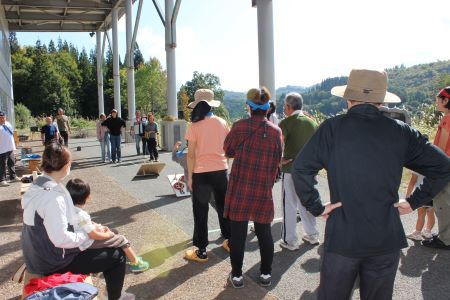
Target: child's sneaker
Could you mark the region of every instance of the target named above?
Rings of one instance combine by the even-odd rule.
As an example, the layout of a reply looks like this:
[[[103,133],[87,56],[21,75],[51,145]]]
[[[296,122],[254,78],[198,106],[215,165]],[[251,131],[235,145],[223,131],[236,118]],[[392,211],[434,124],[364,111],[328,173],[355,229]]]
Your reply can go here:
[[[412,240],[419,241],[423,240],[423,239],[422,235],[420,231],[415,231],[407,235],[406,236],[406,237]]]
[[[143,272],[149,269],[149,263],[141,258],[139,256],[136,263],[130,263],[130,268],[131,272]]]
[[[424,239],[432,239],[433,237],[432,232],[429,230],[423,230],[421,234]]]
[[[126,264],[130,265],[131,263],[131,262],[127,256],[126,258]],[[140,256],[137,256],[138,261],[139,259],[143,260],[144,259]]]

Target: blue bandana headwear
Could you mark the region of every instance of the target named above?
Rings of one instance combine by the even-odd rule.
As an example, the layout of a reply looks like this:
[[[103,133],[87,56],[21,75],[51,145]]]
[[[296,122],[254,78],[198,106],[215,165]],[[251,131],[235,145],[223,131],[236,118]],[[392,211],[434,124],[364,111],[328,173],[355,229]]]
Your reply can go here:
[[[250,106],[251,110],[255,111],[256,110],[260,109],[261,110],[268,110],[270,107],[269,102],[265,103],[266,104],[259,105],[254,103],[250,100],[247,100],[246,103]]]

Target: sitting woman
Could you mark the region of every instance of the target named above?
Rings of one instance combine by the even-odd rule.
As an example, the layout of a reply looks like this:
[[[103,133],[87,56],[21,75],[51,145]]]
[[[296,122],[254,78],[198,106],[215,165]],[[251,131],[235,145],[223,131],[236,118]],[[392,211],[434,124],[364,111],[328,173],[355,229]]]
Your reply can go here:
[[[126,267],[124,252],[121,248],[88,249],[81,251],[79,247],[88,239],[86,233],[73,233],[74,206],[69,193],[61,182],[70,173],[71,163],[71,155],[68,149],[55,142],[46,147],[43,154],[41,168],[45,174],[38,178],[22,198],[23,218],[22,250],[28,272],[41,275],[70,272],[77,274],[85,274],[103,272],[106,283],[108,299],[120,299],[122,290]]]

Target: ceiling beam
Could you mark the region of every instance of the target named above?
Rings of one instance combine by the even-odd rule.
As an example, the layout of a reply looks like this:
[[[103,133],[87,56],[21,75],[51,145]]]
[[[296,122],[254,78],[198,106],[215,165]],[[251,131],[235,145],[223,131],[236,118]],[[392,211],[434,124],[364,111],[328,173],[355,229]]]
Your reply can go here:
[[[68,7],[64,8],[64,12],[63,15],[64,17],[68,14],[67,13],[68,8],[66,8]],[[64,21],[63,19],[60,23],[60,27],[62,27],[64,23]],[[69,4],[71,0],[67,0],[68,5]]]
[[[65,0],[2,0],[1,3],[4,6],[20,6],[24,7],[47,8],[60,8],[65,9],[63,8],[82,9],[101,9],[110,10],[114,6],[115,2],[111,0],[111,3],[91,1],[87,0],[73,0],[69,3]]]
[[[20,15],[15,12],[5,12],[5,16],[7,20],[11,20],[34,21],[77,21],[81,22],[85,21],[90,22],[102,22],[106,18],[105,14],[70,14],[65,16],[61,15],[59,16],[56,14],[47,14],[38,12],[34,13],[29,13],[21,12]]]
[[[96,31],[99,27],[99,25],[89,24],[74,24],[68,23],[64,24],[61,29],[60,23],[50,23],[40,25],[38,24],[26,24],[21,26],[16,23],[9,23],[9,30],[17,32],[91,32]]]

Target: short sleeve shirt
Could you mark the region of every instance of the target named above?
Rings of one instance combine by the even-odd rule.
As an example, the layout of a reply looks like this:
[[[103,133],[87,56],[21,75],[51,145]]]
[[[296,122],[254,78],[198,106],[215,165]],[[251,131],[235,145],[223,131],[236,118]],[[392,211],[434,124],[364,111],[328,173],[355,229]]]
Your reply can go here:
[[[88,234],[95,229],[95,225],[92,223],[90,215],[85,211],[80,208],[75,206],[74,227],[74,231],[77,232],[83,232],[87,234]],[[79,246],[80,250],[83,251],[88,248],[93,244],[94,240],[90,239],[87,239],[83,244]]]
[[[75,225],[81,230],[87,234],[94,230],[95,226],[92,222],[90,215],[85,211],[79,208],[80,207],[75,207],[75,211],[76,215]]]
[[[6,121],[4,125],[0,125],[0,154],[16,150],[15,145],[13,131],[13,129],[10,123]]]
[[[51,124],[53,125],[44,125],[41,129],[41,133],[45,135],[45,142],[50,141],[54,139],[57,131],[58,131],[55,125]]]
[[[196,142],[195,154],[194,173],[201,173],[210,172],[229,169],[223,148],[225,139],[230,130],[225,120],[216,116],[210,116],[212,117],[207,117],[203,120],[191,124],[186,133],[185,138],[190,142]]]
[[[56,121],[58,128],[59,131],[68,131],[68,124],[69,120],[67,116],[63,115],[64,116],[60,116],[56,117]]]
[[[434,141],[434,145],[439,145],[440,137],[441,139],[442,131],[444,130],[448,133],[446,134],[450,134],[450,115],[444,115],[438,127],[438,128]],[[449,137],[445,146],[444,151],[449,157],[450,155],[450,137]]]
[[[156,138],[156,134],[158,131],[158,127],[157,123],[153,122],[153,123],[148,122],[145,126],[145,132],[152,132],[149,134],[149,138]]]

